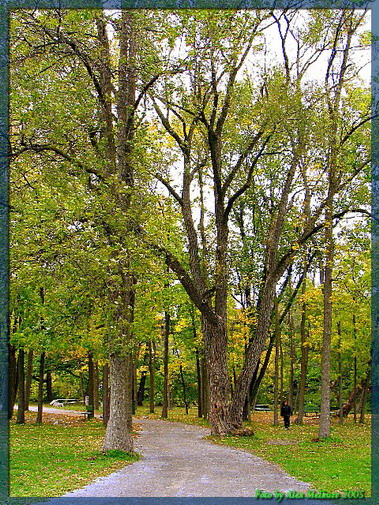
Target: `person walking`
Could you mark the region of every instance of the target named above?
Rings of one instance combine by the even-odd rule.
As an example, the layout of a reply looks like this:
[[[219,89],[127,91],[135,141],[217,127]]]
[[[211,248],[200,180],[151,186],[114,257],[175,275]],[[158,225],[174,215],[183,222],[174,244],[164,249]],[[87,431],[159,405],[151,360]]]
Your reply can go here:
[[[287,400],[285,400],[282,402],[281,409],[281,416],[283,417],[285,429],[289,429],[290,423],[290,417],[292,413],[292,409]]]

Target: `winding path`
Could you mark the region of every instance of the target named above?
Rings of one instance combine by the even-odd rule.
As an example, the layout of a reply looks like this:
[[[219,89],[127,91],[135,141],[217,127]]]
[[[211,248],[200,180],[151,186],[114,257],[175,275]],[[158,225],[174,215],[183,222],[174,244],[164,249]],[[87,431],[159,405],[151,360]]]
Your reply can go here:
[[[205,428],[159,420],[144,419],[136,421],[142,428],[136,444],[136,450],[142,454],[142,458],[136,463],[129,465],[107,477],[103,477],[81,489],[66,494],[65,497],[254,497],[257,489],[268,491],[278,490],[283,491],[295,490],[305,492],[309,489],[310,485],[296,480],[274,465],[245,451],[217,445],[203,439],[210,431]]]

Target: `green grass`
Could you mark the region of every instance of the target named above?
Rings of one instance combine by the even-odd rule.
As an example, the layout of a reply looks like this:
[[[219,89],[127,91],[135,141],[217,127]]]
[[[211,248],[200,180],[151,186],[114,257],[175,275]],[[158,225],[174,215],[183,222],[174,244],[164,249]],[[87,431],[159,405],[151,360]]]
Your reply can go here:
[[[284,430],[282,422],[278,427],[273,426],[273,413],[254,413],[252,424],[245,425],[254,430],[254,436],[243,436],[209,437],[214,442],[246,450],[271,462],[281,466],[290,475],[305,482],[309,482],[314,489],[328,492],[352,490],[363,490],[366,497],[371,495],[371,431],[369,415],[365,425],[354,424],[351,417],[341,426],[333,419],[331,438],[324,441],[316,441],[318,434],[318,425],[315,419],[306,418],[306,424],[300,426],[292,424],[290,430]],[[187,416],[183,409],[175,408],[169,411],[169,420],[184,422],[189,424],[208,425],[205,421],[197,418],[197,410],[192,408]],[[148,414],[147,409],[139,409],[138,413],[145,416],[159,418],[160,408],[155,415]]]
[[[101,449],[105,431],[101,422],[97,420],[83,421],[74,419],[63,424],[44,424],[39,426],[34,424],[16,425],[11,423],[10,436],[10,468],[11,496],[16,497],[34,496],[45,497],[59,496],[67,492],[82,487],[98,477],[107,475],[138,459],[138,455],[114,451],[104,454]]]

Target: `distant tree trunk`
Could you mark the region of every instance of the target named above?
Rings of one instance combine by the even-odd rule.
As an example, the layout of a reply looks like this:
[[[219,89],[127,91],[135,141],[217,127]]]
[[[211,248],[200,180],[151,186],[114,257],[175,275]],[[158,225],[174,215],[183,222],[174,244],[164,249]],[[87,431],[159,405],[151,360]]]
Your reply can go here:
[[[137,375],[136,358],[135,353],[133,353],[131,357],[131,371],[130,369],[132,386],[131,405],[131,410],[133,416],[134,414],[135,416],[138,403],[137,377]]]
[[[14,404],[15,404],[18,385],[18,380],[16,352],[16,348],[12,345],[8,343],[8,358],[9,362],[8,383],[9,383],[8,390],[8,417],[10,420],[13,416],[14,408]]]
[[[359,423],[363,424],[365,421],[365,411],[367,395],[368,392],[370,387],[371,375],[371,362],[366,376],[363,384],[363,388],[361,401],[360,408],[360,416]]]
[[[92,352],[88,352],[88,394],[89,398],[88,415],[88,419],[94,418],[94,367],[93,356]]]
[[[43,412],[43,394],[44,376],[45,356],[45,352],[43,351],[40,356],[39,373],[38,394],[38,407],[37,418],[36,420],[37,424],[42,424]]]
[[[52,379],[51,371],[47,371],[46,374],[46,394],[48,403],[52,402],[54,398],[53,398]]]
[[[106,363],[103,368],[103,386],[102,390],[103,396],[102,401],[103,399],[103,424],[106,426],[108,422],[109,418],[110,406],[109,383],[109,365],[110,364]]]
[[[97,360],[94,364],[94,410],[98,410],[100,405],[99,404],[99,367],[98,362]]]
[[[294,375],[295,353],[294,325],[291,311],[291,309],[288,313],[289,336],[290,340],[290,365],[289,386],[289,390],[288,401],[290,406],[294,409]]]
[[[164,316],[165,323],[164,330],[164,352],[163,356],[164,374],[163,394],[162,417],[167,419],[168,413],[169,395],[168,384],[169,376],[168,378],[169,370],[168,372],[169,352],[169,345],[170,323],[170,315],[166,310]]]
[[[275,297],[275,360],[274,383],[274,424],[276,427],[279,423],[278,411],[279,409],[279,330],[278,307],[278,301]]]
[[[85,397],[86,395],[84,389],[84,382],[83,373],[81,370],[80,375],[80,390],[81,398],[83,402],[85,401]]]
[[[201,382],[202,388],[202,399],[203,413],[203,417],[204,419],[208,419],[209,408],[209,404],[208,399],[209,398],[208,391],[208,378],[207,367],[205,357],[201,357],[201,366],[202,378]]]
[[[149,351],[149,401],[150,413],[154,413],[155,407],[154,399],[155,391],[155,354],[153,349],[153,345],[152,341],[148,341]]]
[[[16,424],[25,424],[25,354],[24,349],[20,348],[18,358],[18,364],[17,368],[18,372],[18,406],[17,417]]]
[[[32,379],[33,367],[33,354],[34,354],[33,350],[29,350],[28,352],[27,369],[26,377],[25,394],[25,410],[29,412],[29,407],[31,388]]]
[[[339,416],[339,423],[342,424],[344,419],[342,405],[343,407],[343,388],[342,365],[342,361],[341,338],[341,321],[337,321],[338,344],[338,382],[339,386],[338,391]]]
[[[107,424],[107,428],[103,448],[106,451],[115,449],[129,452],[133,450],[133,441],[129,429],[129,418],[131,418],[131,388],[130,365],[124,357],[110,354],[110,382],[111,386],[110,401],[110,416]]]
[[[357,358],[356,354],[357,350],[356,342],[357,338],[356,331],[356,317],[354,312],[353,314],[352,320],[353,324],[353,328],[354,350],[354,359],[353,386],[354,390],[358,389],[357,388]],[[358,422],[357,421],[357,405],[356,396],[354,396],[353,401],[353,407],[354,423]]]
[[[198,414],[198,418],[202,418],[203,414],[202,393],[202,382],[201,371],[201,367],[198,348],[196,348],[196,360],[197,382],[197,394]]]
[[[179,368],[180,376],[182,384],[183,397],[183,401],[185,405],[185,411],[188,416],[189,408],[189,407],[187,399],[187,393],[185,380],[183,370],[182,364],[180,364]]]
[[[143,403],[145,395],[145,391],[146,377],[147,373],[144,369],[141,374],[141,376],[137,394],[137,405],[139,406],[143,406]]]
[[[305,395],[307,378],[308,360],[308,356],[309,350],[307,341],[308,337],[306,330],[306,322],[307,318],[306,311],[306,305],[304,297],[306,290],[306,280],[304,279],[302,287],[302,292],[303,300],[301,314],[300,334],[301,344],[301,368],[299,385],[298,396],[298,413],[296,421],[297,424],[303,424],[304,410]]]

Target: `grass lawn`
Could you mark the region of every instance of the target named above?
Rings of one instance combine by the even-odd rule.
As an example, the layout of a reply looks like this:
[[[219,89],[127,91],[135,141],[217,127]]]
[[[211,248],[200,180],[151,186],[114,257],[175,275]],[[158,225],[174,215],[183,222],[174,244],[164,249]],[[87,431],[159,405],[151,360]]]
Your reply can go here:
[[[273,413],[255,412],[252,423],[246,425],[254,430],[254,436],[242,436],[210,437],[214,442],[246,450],[271,462],[279,465],[292,476],[311,484],[316,490],[330,492],[351,490],[356,491],[364,491],[366,497],[371,495],[371,435],[370,416],[367,416],[366,424],[362,425],[353,423],[352,417],[348,418],[342,426],[338,424],[337,420],[333,419],[331,438],[321,442],[316,440],[318,436],[318,420],[314,418],[305,418],[305,424],[301,426],[292,424],[290,430],[285,430],[282,422],[278,427],[273,426]],[[169,420],[202,425],[207,425],[205,421],[197,418],[197,410],[192,408],[187,416],[183,409],[175,408],[169,411]],[[158,418],[161,410],[157,408],[157,414],[148,414],[147,409],[139,409],[138,414]]]
[[[59,496],[69,491],[82,487],[98,477],[107,475],[138,459],[138,454],[127,454],[116,451],[104,454],[101,449],[105,431],[101,421],[97,420],[86,421],[72,416],[59,416],[48,414],[44,414],[44,424],[39,426],[34,424],[35,420],[35,413],[27,413],[26,425],[16,425],[13,420],[10,427],[10,469],[11,497],[18,497],[32,496],[45,497]]]

